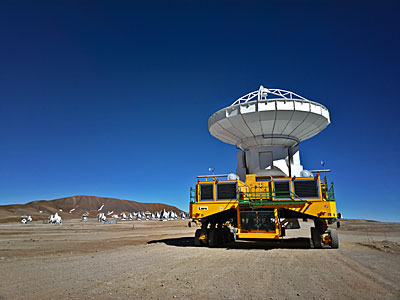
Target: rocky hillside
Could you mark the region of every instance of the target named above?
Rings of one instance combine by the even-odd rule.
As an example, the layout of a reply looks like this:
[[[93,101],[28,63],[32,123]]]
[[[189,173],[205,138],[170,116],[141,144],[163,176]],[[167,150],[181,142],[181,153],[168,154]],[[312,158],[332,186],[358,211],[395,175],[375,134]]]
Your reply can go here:
[[[52,200],[42,200],[34,201],[24,204],[20,204],[4,205],[0,206],[0,222],[19,221],[22,215],[30,215],[35,219],[47,219],[49,215],[57,212],[64,218],[76,218],[80,217],[82,213],[89,212],[91,217],[96,216],[102,206],[101,212],[106,213],[110,211],[115,211],[113,213],[147,211],[153,212],[160,211],[164,209],[168,211],[171,210],[176,212],[179,214],[181,210],[173,206],[160,203],[144,203],[128,200],[91,196],[74,196]]]

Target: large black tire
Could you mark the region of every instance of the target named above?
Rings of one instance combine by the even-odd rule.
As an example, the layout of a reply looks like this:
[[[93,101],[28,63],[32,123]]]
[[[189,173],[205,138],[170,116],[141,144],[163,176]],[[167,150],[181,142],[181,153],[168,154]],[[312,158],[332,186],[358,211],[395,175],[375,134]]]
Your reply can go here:
[[[225,230],[222,228],[217,228],[216,230],[216,234],[215,238],[216,238],[215,242],[215,246],[218,247],[222,247],[225,243],[225,239],[224,234],[225,236]]]
[[[217,230],[215,228],[211,228],[209,231],[207,236],[208,242],[209,247],[216,247],[216,242]]]
[[[311,227],[311,237],[313,244],[314,248],[318,249],[321,248],[322,248],[322,243],[321,234],[317,228],[313,227]]]
[[[231,241],[230,231],[228,227],[225,227],[221,229],[221,236],[222,244],[229,244]]]
[[[194,242],[195,246],[201,246],[202,243],[201,242],[199,239],[199,238],[201,234],[201,229],[197,229],[195,233],[195,240]]]
[[[340,221],[337,221],[336,224],[337,224],[337,228],[340,228],[341,226],[341,225]]]
[[[201,234],[201,235],[205,234],[203,235],[207,235],[206,236],[205,240],[201,241],[201,245],[204,246],[208,246],[208,241],[209,231],[210,229],[205,228],[207,229],[202,229]]]
[[[338,249],[339,247],[339,241],[338,234],[336,229],[330,229],[329,231],[331,239],[331,241],[330,245],[332,249]]]

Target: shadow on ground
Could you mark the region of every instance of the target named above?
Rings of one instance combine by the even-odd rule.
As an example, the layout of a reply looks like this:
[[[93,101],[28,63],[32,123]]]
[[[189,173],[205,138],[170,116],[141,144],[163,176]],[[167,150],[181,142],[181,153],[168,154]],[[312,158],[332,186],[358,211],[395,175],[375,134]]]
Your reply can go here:
[[[219,248],[232,249],[262,249],[266,250],[277,249],[312,249],[312,244],[310,238],[292,238],[290,239],[281,240],[263,241],[239,241],[231,243]],[[184,237],[180,238],[176,238],[155,240],[149,241],[148,244],[163,243],[170,246],[183,247],[195,247],[193,237]]]

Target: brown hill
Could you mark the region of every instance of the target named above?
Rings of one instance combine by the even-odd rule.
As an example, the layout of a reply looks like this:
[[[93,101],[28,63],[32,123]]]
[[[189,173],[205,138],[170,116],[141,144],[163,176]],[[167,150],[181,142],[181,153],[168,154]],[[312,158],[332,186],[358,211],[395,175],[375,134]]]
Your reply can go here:
[[[105,213],[112,211],[117,214],[124,212],[139,212],[149,211],[154,213],[164,209],[168,211],[172,210],[178,213],[183,211],[173,206],[160,203],[144,203],[128,200],[91,196],[74,196],[52,200],[42,200],[34,201],[24,204],[0,205],[0,222],[19,221],[21,216],[26,215],[31,215],[34,220],[47,219],[49,215],[53,214],[56,212],[61,215],[62,218],[75,218],[80,217],[82,213],[89,212],[89,217],[94,217],[99,213],[98,209],[104,204],[104,205],[101,211]],[[75,208],[71,213],[68,212]]]

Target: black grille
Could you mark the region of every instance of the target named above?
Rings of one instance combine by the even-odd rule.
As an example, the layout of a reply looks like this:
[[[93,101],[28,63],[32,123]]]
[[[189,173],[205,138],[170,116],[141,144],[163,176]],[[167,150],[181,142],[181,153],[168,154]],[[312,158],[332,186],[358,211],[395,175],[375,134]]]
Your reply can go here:
[[[318,181],[316,180],[300,180],[298,181],[294,181],[294,192],[298,197],[303,198],[314,198],[319,197],[318,186]]]
[[[220,183],[222,184],[217,184],[217,200],[236,199],[236,183],[223,183],[225,184]]]
[[[277,198],[290,198],[290,185],[289,181],[275,181],[274,183],[274,187],[275,195]]]
[[[270,181],[271,181],[271,178],[270,177],[262,176],[257,176],[256,179],[257,182]]]
[[[203,184],[201,185],[200,186],[200,200],[213,200],[213,184]]]

